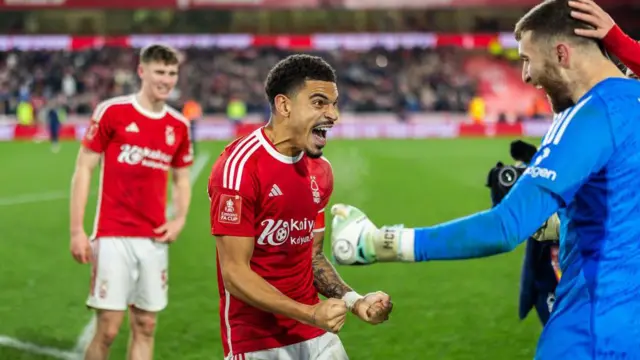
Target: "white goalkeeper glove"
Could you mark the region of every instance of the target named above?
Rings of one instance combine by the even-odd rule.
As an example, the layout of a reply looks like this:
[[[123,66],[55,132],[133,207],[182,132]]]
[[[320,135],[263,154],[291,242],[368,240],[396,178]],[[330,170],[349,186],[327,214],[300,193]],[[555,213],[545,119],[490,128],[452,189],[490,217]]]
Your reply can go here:
[[[337,263],[344,265],[358,265],[369,264],[379,261],[402,261],[399,255],[402,235],[405,231],[402,225],[390,227],[377,228],[361,210],[350,205],[336,204],[331,208],[332,220],[332,232],[331,239],[333,260]],[[409,249],[409,253],[413,253],[413,249]]]
[[[554,213],[532,236],[535,240],[540,241],[559,241],[559,236],[560,222],[557,213]]]

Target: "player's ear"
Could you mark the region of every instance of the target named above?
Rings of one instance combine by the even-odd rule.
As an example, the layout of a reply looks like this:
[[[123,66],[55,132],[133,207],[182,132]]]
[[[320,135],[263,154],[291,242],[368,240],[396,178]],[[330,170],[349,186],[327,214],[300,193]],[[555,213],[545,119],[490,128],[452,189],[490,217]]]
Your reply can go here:
[[[287,96],[280,94],[275,97],[274,101],[274,105],[277,113],[281,114],[283,117],[287,118],[290,116],[291,110],[291,102],[290,100]]]
[[[569,66],[569,61],[570,53],[568,45],[564,43],[560,43],[556,45],[555,50],[558,64],[562,67],[564,68],[568,68]]]
[[[137,72],[139,77],[142,78],[142,77],[144,73],[144,64],[140,63],[137,68]]]

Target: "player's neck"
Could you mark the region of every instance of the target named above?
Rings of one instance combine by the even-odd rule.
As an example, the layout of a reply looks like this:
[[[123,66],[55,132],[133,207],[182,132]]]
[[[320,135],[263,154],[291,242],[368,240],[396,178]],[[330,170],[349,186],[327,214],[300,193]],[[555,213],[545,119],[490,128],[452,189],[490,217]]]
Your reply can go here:
[[[164,109],[165,103],[164,101],[155,99],[152,96],[146,95],[142,90],[135,95],[136,100],[141,107],[145,110],[155,113],[161,113]]]
[[[295,157],[300,154],[301,150],[297,149],[293,144],[293,136],[288,132],[287,132],[283,126],[275,126],[274,122],[278,121],[271,118],[267,124],[264,128],[266,136],[269,140],[274,146],[278,152],[286,156]]]
[[[608,78],[625,78],[624,74],[612,63],[605,59],[598,64],[591,64],[589,71],[583,71],[583,73],[578,79],[573,87],[574,90],[572,96],[574,103],[576,103],[588,92],[599,83]]]

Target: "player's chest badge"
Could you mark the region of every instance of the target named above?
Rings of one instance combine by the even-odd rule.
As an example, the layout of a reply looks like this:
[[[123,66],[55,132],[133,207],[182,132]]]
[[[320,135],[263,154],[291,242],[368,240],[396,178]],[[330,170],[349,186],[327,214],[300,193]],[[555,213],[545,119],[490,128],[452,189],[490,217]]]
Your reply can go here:
[[[310,185],[313,197],[314,203],[319,204],[321,200],[320,194],[319,187],[317,183],[316,178],[315,176],[310,176]]]
[[[174,128],[171,126],[166,126],[165,133],[166,144],[169,146],[173,146],[175,143],[175,135]]]

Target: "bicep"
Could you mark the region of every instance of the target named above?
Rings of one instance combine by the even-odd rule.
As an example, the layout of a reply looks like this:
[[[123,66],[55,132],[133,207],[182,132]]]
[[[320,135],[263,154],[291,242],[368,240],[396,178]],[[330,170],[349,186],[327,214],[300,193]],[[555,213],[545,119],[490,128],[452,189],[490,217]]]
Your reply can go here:
[[[226,236],[216,236],[216,244],[220,266],[223,272],[227,269],[237,266],[249,266],[254,247],[254,238],[248,237]]]
[[[500,221],[502,230],[506,234],[505,238],[509,244],[510,248],[514,248],[522,241],[533,235],[544,223],[553,214],[560,208],[562,202],[560,198],[548,190],[535,184],[530,181],[523,181],[519,180],[503,200],[493,209]]]
[[[314,231],[313,234],[313,255],[315,256],[324,253],[323,249],[324,245],[324,238],[325,234],[324,230],[322,231]]]
[[[174,168],[173,171],[173,179],[174,183],[179,184],[184,183],[189,184],[190,178],[190,172],[189,168],[184,167],[186,168]]]
[[[318,254],[323,252],[323,248],[325,231],[325,210],[323,209],[318,212],[315,220],[313,230],[313,249],[314,255]]]
[[[86,147],[82,146],[79,150],[76,162],[76,169],[85,169],[91,171],[97,166],[101,158],[101,154],[94,151]]]

